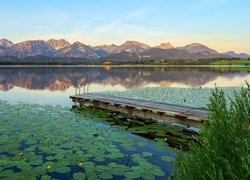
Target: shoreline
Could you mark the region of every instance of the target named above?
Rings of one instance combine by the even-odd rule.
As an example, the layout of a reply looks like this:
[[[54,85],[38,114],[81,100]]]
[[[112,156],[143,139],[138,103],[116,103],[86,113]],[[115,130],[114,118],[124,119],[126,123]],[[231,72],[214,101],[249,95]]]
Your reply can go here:
[[[23,68],[24,67],[116,67],[114,68],[119,67],[202,67],[200,68],[213,67],[218,68],[222,67],[233,68],[237,67],[244,68],[250,68],[250,66],[240,65],[142,65],[144,64],[140,65],[139,64],[137,65],[0,65],[0,68],[17,67]]]

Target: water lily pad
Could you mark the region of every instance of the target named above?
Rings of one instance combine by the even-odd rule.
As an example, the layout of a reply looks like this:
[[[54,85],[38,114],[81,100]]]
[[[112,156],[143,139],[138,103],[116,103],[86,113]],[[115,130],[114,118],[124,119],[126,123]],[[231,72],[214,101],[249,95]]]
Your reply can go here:
[[[152,156],[152,153],[150,152],[144,152],[142,153],[144,157],[151,156]]]
[[[132,161],[136,163],[140,163],[139,164],[143,162],[146,162],[146,159],[138,157],[134,157],[136,158],[132,158]]]
[[[139,165],[145,169],[147,170],[148,169],[152,168],[152,165],[148,162],[139,162]]]
[[[132,178],[130,179],[139,178],[141,175],[137,173],[132,171],[133,172],[127,172],[123,175],[127,178]]]
[[[41,178],[41,180],[51,180],[51,177],[47,175],[43,175]]]
[[[133,171],[139,174],[140,174],[144,173],[144,169],[142,167],[138,166],[132,166],[131,169]]]
[[[98,157],[94,158],[94,161],[98,162],[102,162],[106,160],[105,159],[101,157]]]
[[[153,175],[158,176],[163,176],[166,174],[159,168],[153,168],[153,170],[151,171]]]
[[[32,169],[32,168],[29,163],[28,163],[24,161],[18,161],[17,163],[16,161],[16,166],[20,169],[24,170],[28,170]]]
[[[84,180],[85,179],[85,175],[82,173],[75,173],[74,175],[73,173],[74,180]]]
[[[113,175],[112,177],[112,174],[108,173],[100,173],[99,176],[101,179],[112,179]]]
[[[68,167],[55,167],[55,168],[54,170],[52,166],[51,172],[52,171],[54,171],[60,173],[66,173],[70,172],[70,168]]]
[[[47,156],[46,159],[49,161],[57,159],[53,156]]]
[[[164,161],[173,161],[175,159],[173,157],[167,156],[163,156],[160,158]]]

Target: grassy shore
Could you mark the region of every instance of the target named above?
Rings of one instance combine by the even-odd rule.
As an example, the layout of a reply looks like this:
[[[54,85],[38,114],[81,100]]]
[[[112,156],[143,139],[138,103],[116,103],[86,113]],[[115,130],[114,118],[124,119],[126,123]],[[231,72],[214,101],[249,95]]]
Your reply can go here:
[[[249,179],[250,175],[250,148],[249,144],[250,140],[250,133],[249,129],[250,125],[250,87],[248,84],[246,88],[242,88],[240,92],[236,93],[230,101],[230,107],[227,107],[228,104],[223,91],[215,89],[210,99],[209,107],[208,122],[205,123],[200,133],[199,144],[193,144],[190,152],[185,154],[181,153],[180,152],[175,162],[176,169],[172,178],[175,179],[193,180],[198,179],[204,180],[225,179]]]
[[[210,63],[213,65],[237,65],[250,66],[250,60],[248,59],[240,59],[238,60],[223,60],[217,61]]]

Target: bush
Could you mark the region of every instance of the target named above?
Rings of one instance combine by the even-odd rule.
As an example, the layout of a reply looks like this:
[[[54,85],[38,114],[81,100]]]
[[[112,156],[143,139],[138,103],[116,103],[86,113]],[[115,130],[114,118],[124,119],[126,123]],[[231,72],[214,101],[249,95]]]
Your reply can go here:
[[[234,98],[230,99],[230,105],[227,104],[223,91],[216,89],[214,90],[208,106],[209,110],[208,117],[208,122],[206,122],[201,130],[199,140],[200,143],[192,145],[191,151],[185,154],[183,153],[178,153],[177,159],[174,163],[175,167],[175,173],[172,179],[189,179],[187,180],[197,179],[250,179],[250,156],[249,154],[250,150],[249,146],[250,134],[250,86],[247,82],[247,87],[242,87],[240,92],[235,93]]]

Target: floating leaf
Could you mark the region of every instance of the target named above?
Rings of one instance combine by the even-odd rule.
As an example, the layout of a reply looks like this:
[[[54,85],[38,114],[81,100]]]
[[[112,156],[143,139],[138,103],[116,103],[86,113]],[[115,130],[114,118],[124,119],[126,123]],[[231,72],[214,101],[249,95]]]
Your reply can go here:
[[[41,180],[51,180],[51,177],[47,175],[43,175],[41,178]]]
[[[135,172],[127,172],[124,174],[126,178],[132,178],[130,179],[139,178],[141,175]]]
[[[142,167],[138,166],[132,166],[131,169],[135,172],[139,174],[140,174],[144,173],[144,169]]]
[[[142,167],[147,170],[148,169],[152,168],[152,165],[150,163],[146,162],[139,162],[139,165]]]
[[[144,157],[148,156],[152,156],[152,153],[150,152],[144,152],[142,153]]]
[[[53,169],[53,166],[51,170],[59,173],[66,173],[70,172],[70,168],[68,167],[55,167],[55,169]]]
[[[175,159],[173,157],[167,156],[163,156],[160,158],[164,161],[173,161]]]
[[[82,173],[75,173],[74,175],[73,173],[74,180],[84,180],[85,179],[85,175]]]
[[[151,171],[153,175],[158,176],[163,176],[166,174],[159,168],[153,168],[153,170]]]

